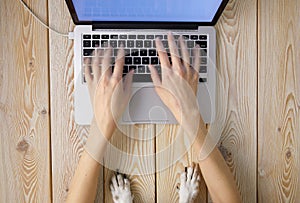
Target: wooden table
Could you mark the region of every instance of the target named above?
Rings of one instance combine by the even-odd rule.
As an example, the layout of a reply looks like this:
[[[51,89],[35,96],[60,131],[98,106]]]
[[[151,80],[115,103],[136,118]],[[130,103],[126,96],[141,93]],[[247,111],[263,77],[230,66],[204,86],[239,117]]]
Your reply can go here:
[[[215,124],[209,129],[217,135],[221,135],[220,148],[236,180],[244,202],[300,202],[300,196],[300,79],[300,0],[295,0],[231,0],[216,27],[217,31],[218,107],[218,116]],[[75,125],[74,118],[73,93],[74,95],[73,41],[48,31],[29,14],[17,0],[0,0],[0,34],[1,38],[0,67],[0,130],[1,134],[0,145],[1,158],[0,165],[0,202],[63,202],[68,192],[68,187],[89,132],[89,127]],[[130,178],[136,202],[178,202],[176,189],[181,171],[195,160],[193,152],[189,149],[186,154],[172,166],[164,170],[158,170],[165,162],[174,158],[172,153],[161,156],[155,156],[151,159],[137,159],[131,160],[114,157],[113,161],[132,171]],[[124,152],[140,155],[146,155],[163,150],[176,138],[177,126],[147,125],[123,126],[124,133],[117,131],[112,139],[112,143]],[[41,19],[55,29],[66,33],[74,27],[64,0],[26,0],[26,2]],[[113,171],[102,167],[99,182],[99,190],[96,202],[112,202],[108,186]],[[202,180],[201,191],[198,202],[210,201],[204,182]],[[135,175],[148,170],[157,172],[146,175]]]

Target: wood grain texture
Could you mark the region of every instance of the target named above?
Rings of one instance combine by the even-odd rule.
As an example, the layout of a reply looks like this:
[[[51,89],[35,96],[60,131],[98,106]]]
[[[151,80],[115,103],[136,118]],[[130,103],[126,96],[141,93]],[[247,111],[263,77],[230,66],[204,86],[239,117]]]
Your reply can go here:
[[[286,0],[271,1],[265,0],[259,0],[259,56],[259,87],[258,130],[259,136],[258,149],[258,196],[259,202],[300,202],[300,138],[299,134],[300,130],[300,36],[300,0]]]
[[[190,149],[191,144],[184,136],[178,125],[156,125],[156,168],[157,172],[156,174],[157,184],[156,183],[157,190],[157,203],[174,202],[179,202],[178,188],[180,185],[180,177],[181,173],[185,171],[185,167],[192,166],[193,163],[197,164],[197,156],[191,147]],[[194,202],[207,202],[207,189],[203,179],[200,183],[200,193]]]
[[[252,0],[242,1],[230,0],[227,6],[216,26],[217,34],[217,69],[218,73],[217,110],[217,117],[215,123],[210,126],[210,134],[217,137],[221,135],[219,142],[219,148],[236,180],[243,202],[251,203],[256,201],[256,154],[257,150],[256,146],[257,138],[256,117],[257,101],[257,49],[256,40],[257,29],[256,25],[257,7],[257,0]]]
[[[49,187],[51,183],[50,170],[50,137],[49,130],[48,73],[47,30],[40,25],[35,20],[23,7],[18,1],[1,0],[0,3],[0,34],[1,38],[0,53],[0,149],[1,156],[0,161],[0,202],[50,202],[51,198],[51,191]],[[45,21],[47,21],[47,6],[44,1],[32,0],[25,2]]]
[[[78,126],[74,120],[74,108],[73,104],[74,84],[73,49],[73,41],[65,37],[60,36],[54,33],[50,32],[49,44],[50,48],[50,84],[51,106],[51,128],[52,150],[52,180],[53,202],[64,202],[67,195],[69,185],[73,176],[87,137],[89,132],[89,127],[85,126]],[[73,30],[74,26],[67,8],[65,1],[48,0],[49,14],[49,24],[58,31],[66,33]],[[99,178],[98,196],[96,202],[103,202],[103,183],[103,179]],[[103,170],[101,169],[100,177],[103,176]]]
[[[105,202],[109,203],[113,202],[109,186],[112,177],[117,171],[125,175],[131,181],[131,191],[134,196],[134,202],[150,203],[155,202],[155,142],[154,125],[132,125],[130,126],[120,126],[120,130],[117,130],[112,137],[111,144],[106,151],[105,162],[104,166],[106,167],[104,179],[105,197]]]

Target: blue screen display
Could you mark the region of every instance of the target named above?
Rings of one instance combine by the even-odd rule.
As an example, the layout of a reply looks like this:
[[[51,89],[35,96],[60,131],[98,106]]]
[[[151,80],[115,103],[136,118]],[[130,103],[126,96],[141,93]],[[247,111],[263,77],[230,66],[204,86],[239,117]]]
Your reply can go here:
[[[162,22],[211,22],[223,0],[73,0],[73,2],[79,21],[101,21],[105,22],[122,21]]]

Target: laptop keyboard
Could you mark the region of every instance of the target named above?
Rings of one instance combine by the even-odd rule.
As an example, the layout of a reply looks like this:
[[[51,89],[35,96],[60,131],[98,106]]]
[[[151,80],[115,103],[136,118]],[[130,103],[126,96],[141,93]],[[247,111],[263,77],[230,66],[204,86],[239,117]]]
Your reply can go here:
[[[134,69],[134,73],[133,82],[152,82],[150,71],[147,65],[151,64],[155,66],[159,74],[161,73],[160,62],[155,46],[155,40],[158,36],[161,39],[164,46],[169,57],[169,61],[172,63],[168,46],[167,35],[157,34],[112,34],[82,34],[82,51],[83,63],[88,58],[95,57],[93,52],[97,49],[106,49],[109,45],[113,48],[112,53],[112,63],[111,67],[113,70],[119,46],[123,45],[125,53],[125,62],[123,72],[123,77],[132,69]],[[190,54],[190,64],[193,64],[194,57],[192,51],[194,47],[198,44],[200,48],[200,59],[201,65],[199,71],[199,83],[207,82],[207,67],[208,59],[207,55],[208,51],[208,35],[190,34],[182,34],[186,41],[187,47]],[[83,64],[82,68],[91,68],[91,64]],[[85,83],[84,69],[82,72],[82,82]],[[176,43],[180,35],[174,35]]]

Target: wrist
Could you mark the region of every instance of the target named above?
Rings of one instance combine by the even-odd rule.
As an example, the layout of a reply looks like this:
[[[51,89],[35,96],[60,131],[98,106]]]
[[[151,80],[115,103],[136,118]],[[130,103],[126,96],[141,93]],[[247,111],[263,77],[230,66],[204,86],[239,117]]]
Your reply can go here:
[[[97,122],[95,117],[94,117],[91,124],[91,130],[93,129],[97,129],[95,130],[100,131],[101,135],[105,137],[109,141],[112,136],[112,135],[115,130],[116,126],[114,122],[101,121]]]

